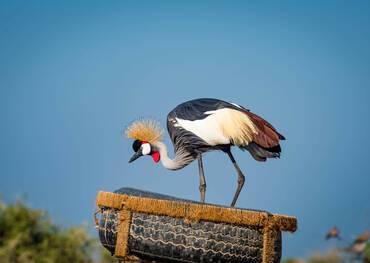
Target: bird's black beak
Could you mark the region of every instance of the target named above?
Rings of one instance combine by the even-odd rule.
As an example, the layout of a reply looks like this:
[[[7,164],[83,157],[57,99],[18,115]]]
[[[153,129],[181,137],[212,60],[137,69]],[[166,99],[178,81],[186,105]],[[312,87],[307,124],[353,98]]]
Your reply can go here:
[[[141,148],[130,158],[129,163],[130,163],[134,161],[140,157],[143,156],[141,149]]]

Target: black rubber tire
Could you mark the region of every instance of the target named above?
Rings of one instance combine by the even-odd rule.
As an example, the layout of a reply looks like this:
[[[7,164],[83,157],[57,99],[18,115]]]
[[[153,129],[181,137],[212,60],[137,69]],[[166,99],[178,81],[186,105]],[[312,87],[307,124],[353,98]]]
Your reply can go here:
[[[102,245],[109,251],[110,251],[113,256],[114,254],[116,245],[117,235],[118,213],[118,211],[114,209],[108,208],[103,208],[101,212],[101,217],[99,221],[99,228],[98,226],[99,234],[99,238]]]
[[[227,224],[202,221],[198,222],[187,222],[183,219],[164,216],[153,215],[133,212],[130,224],[130,230],[128,242],[128,249],[129,254],[147,260],[154,260],[157,262],[252,262],[262,262],[263,240],[263,236],[262,229],[254,227],[243,226],[238,226]],[[99,235],[101,243],[114,255],[116,245],[118,216],[119,211],[108,207],[103,207],[99,224]],[[133,195],[154,198],[185,201],[180,199],[148,192],[127,188],[122,188],[116,192]],[[275,251],[273,262],[280,262],[281,252],[281,231],[276,231],[277,235],[275,239]]]
[[[263,242],[261,232],[256,229],[244,228],[223,224],[216,224],[211,222],[185,223],[183,219],[134,213],[133,216],[130,230],[129,245],[131,253],[139,255],[143,257],[148,256],[155,259],[159,255],[161,256],[156,259],[184,262],[259,262],[262,255],[262,248]]]
[[[134,255],[144,259],[156,260],[162,262],[262,262],[263,236],[261,229],[242,227],[209,222],[187,223],[182,219],[138,213],[133,213],[132,218],[128,243],[129,251],[130,255]],[[111,209],[104,209],[102,215],[99,234],[101,242],[111,253],[114,253],[117,235],[117,217],[118,211]],[[275,245],[275,255],[274,262],[280,262],[281,244],[281,235],[279,231]]]

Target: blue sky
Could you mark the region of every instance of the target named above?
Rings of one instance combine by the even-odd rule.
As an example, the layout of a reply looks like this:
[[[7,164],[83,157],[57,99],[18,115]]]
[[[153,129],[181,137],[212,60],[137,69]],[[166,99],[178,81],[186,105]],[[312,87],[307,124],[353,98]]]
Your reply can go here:
[[[341,229],[345,238],[350,239],[370,226],[370,167],[368,163],[370,96],[370,2],[320,1],[60,1],[1,1],[0,6],[0,191],[7,202],[25,194],[30,205],[48,210],[58,223],[66,225],[92,221],[96,193],[100,190],[115,190],[123,185],[198,200],[198,178],[196,162],[178,172],[168,171],[148,158],[142,158],[131,165],[126,162],[132,154],[131,142],[122,136],[123,129],[136,117],[153,117],[165,125],[166,114],[178,104],[189,99],[204,97],[218,98],[238,103],[269,120],[288,139],[282,143],[282,158],[264,163],[255,162],[248,153],[235,149],[234,154],[246,176],[246,184],[239,198],[238,206],[298,216],[299,230],[294,234],[284,234],[284,257],[295,256],[304,257],[315,251],[328,249],[336,243],[322,240],[326,230],[335,224]],[[204,159],[207,188],[206,201],[219,204],[229,204],[236,186],[236,176],[232,165],[222,152],[211,152]]]

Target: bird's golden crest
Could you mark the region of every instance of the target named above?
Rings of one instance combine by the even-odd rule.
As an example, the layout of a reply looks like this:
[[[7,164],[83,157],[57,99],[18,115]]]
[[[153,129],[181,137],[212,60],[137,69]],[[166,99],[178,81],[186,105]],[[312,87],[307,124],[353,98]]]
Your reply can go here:
[[[141,119],[135,121],[126,129],[125,134],[127,137],[136,140],[145,141],[151,143],[158,142],[158,141],[162,140],[163,134],[164,132],[160,125],[158,121],[147,119]]]

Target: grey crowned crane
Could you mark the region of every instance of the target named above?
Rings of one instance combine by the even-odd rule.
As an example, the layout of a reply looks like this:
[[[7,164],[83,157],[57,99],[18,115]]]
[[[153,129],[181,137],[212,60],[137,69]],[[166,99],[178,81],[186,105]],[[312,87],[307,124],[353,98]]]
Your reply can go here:
[[[231,206],[235,205],[241,190],[244,184],[245,178],[234,158],[230,150],[231,146],[236,146],[243,150],[248,150],[254,159],[258,161],[266,161],[267,158],[276,158],[280,157],[281,148],[278,141],[285,139],[273,126],[263,119],[240,105],[216,99],[203,98],[185,102],[179,105],[168,114],[167,119],[167,129],[174,147],[174,159],[169,158],[166,145],[162,141],[163,131],[157,122],[150,120],[139,120],[132,123],[126,130],[126,136],[135,140],[133,143],[133,149],[135,153],[129,161],[130,163],[142,156],[147,155],[151,155],[155,163],[161,161],[164,167],[171,170],[177,170],[183,168],[196,159],[198,160],[199,176],[200,180],[199,189],[202,203],[205,199],[206,183],[203,168],[202,154],[208,151],[215,150],[220,150],[224,152],[228,155],[236,170],[238,177],[238,185],[232,201]]]

